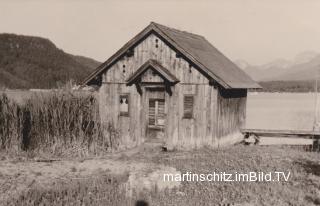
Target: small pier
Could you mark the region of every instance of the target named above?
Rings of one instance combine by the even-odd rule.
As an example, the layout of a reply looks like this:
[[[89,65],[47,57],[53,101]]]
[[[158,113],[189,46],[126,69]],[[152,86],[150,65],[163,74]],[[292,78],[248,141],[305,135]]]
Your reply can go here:
[[[314,151],[320,151],[320,131],[297,130],[278,130],[258,129],[242,129],[241,132],[244,136],[245,139],[252,137],[256,140],[254,144],[258,144],[260,140],[260,137],[271,137],[278,138],[276,137],[287,138],[297,138],[312,139],[313,141],[313,146],[312,146]]]

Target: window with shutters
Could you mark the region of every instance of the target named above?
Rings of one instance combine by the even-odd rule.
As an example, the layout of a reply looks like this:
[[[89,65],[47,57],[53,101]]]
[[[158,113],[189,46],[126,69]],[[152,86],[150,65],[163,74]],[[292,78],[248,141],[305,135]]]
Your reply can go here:
[[[120,95],[119,101],[120,107],[120,116],[129,116],[129,95],[127,94],[124,94]]]
[[[183,109],[184,114],[183,117],[189,119],[193,118],[193,110],[194,100],[194,96],[192,95],[185,95],[184,98],[184,102],[183,100],[184,105],[183,107],[184,111]]]
[[[165,110],[165,100],[163,99],[149,99],[149,126],[159,127],[163,127],[165,124],[165,117],[166,119]]]

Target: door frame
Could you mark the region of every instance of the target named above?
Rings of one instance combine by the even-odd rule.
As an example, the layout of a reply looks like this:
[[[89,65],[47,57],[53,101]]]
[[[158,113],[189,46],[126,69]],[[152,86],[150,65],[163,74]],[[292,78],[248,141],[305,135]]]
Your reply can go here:
[[[143,107],[145,111],[146,125],[146,132],[145,134],[147,142],[149,140],[156,139],[160,141],[164,141],[166,137],[165,138],[166,131],[165,133],[167,121],[167,102],[166,87],[163,85],[145,85],[144,88],[144,99],[145,99]],[[150,99],[163,99],[164,101],[164,107],[165,121],[163,126],[156,126],[149,125],[149,105]],[[154,136],[156,137],[151,137],[152,134],[156,135]],[[155,118],[155,122],[157,121]]]

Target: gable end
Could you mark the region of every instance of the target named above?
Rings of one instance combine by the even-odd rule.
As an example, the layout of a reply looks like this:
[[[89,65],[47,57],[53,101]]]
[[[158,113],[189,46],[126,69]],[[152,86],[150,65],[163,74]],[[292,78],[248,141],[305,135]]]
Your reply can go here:
[[[226,89],[235,88],[262,88],[256,83],[240,69],[220,53],[213,50],[214,47],[201,36],[177,30],[160,25],[153,22],[128,42],[105,62],[102,64],[82,82],[83,86],[91,83],[94,78],[100,75],[107,70],[120,59],[129,52],[133,50],[134,47],[153,33],[169,46],[177,53],[177,58],[181,57],[191,64],[201,73],[208,78],[211,82],[215,82]],[[219,69],[219,63],[215,69],[226,77],[229,81],[225,81],[215,73],[213,68],[206,67],[204,63],[211,61],[209,57],[202,58],[203,62],[199,61],[201,56],[197,55],[197,51],[192,51],[193,48],[197,50],[197,46],[214,51],[213,57],[220,58],[223,66]],[[224,67],[224,64],[229,64]],[[192,48],[189,48],[191,44]],[[200,54],[201,50],[199,50]],[[228,70],[230,70],[228,74]]]

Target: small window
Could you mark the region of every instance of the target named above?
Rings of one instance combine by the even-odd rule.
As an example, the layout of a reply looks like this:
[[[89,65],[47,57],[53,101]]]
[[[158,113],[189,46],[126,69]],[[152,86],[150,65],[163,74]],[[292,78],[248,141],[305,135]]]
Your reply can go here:
[[[184,113],[183,117],[189,119],[193,118],[193,110],[194,100],[194,96],[192,95],[185,95],[184,98]]]
[[[124,95],[120,95],[119,101],[120,107],[120,116],[129,116],[129,95],[127,94],[122,94]]]

